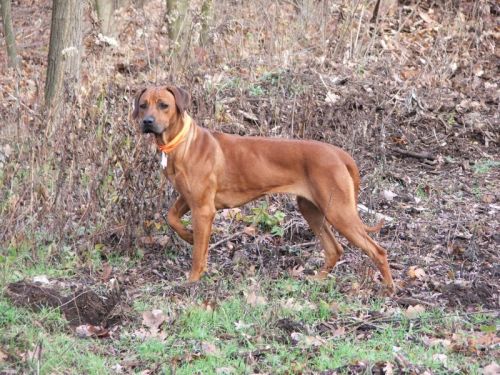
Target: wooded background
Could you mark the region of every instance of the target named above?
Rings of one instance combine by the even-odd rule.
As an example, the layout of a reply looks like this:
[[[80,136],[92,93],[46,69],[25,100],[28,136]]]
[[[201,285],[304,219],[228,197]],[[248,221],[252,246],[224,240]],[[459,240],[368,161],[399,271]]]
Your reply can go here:
[[[41,243],[59,250],[67,246],[80,253],[98,245],[129,252],[138,239],[153,230],[144,224],[164,216],[171,194],[159,176],[156,157],[147,138],[139,135],[130,117],[133,95],[144,85],[172,83],[184,86],[193,96],[192,115],[208,128],[243,134],[317,139],[336,144],[354,154],[364,175],[362,200],[383,211],[383,180],[410,194],[420,190],[434,199],[449,188],[473,190],[467,177],[459,188],[456,179],[474,172],[475,164],[496,165],[498,158],[498,97],[494,22],[499,6],[489,1],[388,1],[384,2],[316,1],[259,1],[254,3],[197,1],[96,1],[92,4],[78,1],[17,1],[12,9],[9,1],[2,1],[4,39],[2,74],[2,194],[0,239],[5,245],[23,243],[36,249]],[[460,225],[481,220],[492,230],[491,216],[473,217],[470,201],[458,200],[468,214],[460,217]],[[401,220],[397,233],[408,233],[412,221]],[[497,191],[484,191],[488,204],[496,204]],[[431,215],[425,225],[430,230],[438,216]],[[449,226],[459,225],[454,215]],[[497,175],[496,166],[487,171]]]
[[[433,176],[442,176],[454,182],[457,166],[462,174],[470,174],[478,163],[497,165],[498,101],[494,19],[499,6],[489,1],[390,1],[386,2],[314,1],[261,1],[253,3],[198,1],[96,1],[92,4],[78,1],[16,1],[13,10],[10,1],[2,0],[3,29],[2,68],[2,193],[0,241],[5,244],[24,243],[35,248],[43,243],[60,249],[68,244],[79,252],[101,243],[127,251],[148,230],[144,224],[157,215],[163,216],[170,194],[164,195],[165,184],[160,179],[148,139],[139,135],[129,117],[134,93],[144,85],[172,83],[186,87],[193,96],[192,114],[206,127],[235,133],[316,139],[335,143],[356,155],[362,171],[377,171],[378,176],[368,173],[362,199],[379,208],[378,181],[386,178],[414,191],[424,189],[425,194],[442,193]],[[413,179],[409,170],[391,163],[402,160],[418,173]],[[498,191],[485,192],[489,204],[495,204]],[[475,189],[465,180],[463,189]]]

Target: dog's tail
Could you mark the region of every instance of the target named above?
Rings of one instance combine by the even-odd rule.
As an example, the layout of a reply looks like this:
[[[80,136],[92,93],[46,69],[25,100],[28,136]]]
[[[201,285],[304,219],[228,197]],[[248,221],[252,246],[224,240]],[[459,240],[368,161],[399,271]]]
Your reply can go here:
[[[355,162],[351,156],[345,151],[340,149],[340,156],[343,163],[344,163],[353,182],[354,188],[354,194],[355,206],[358,202],[358,198],[360,190],[360,174]]]
[[[360,188],[360,174],[355,162],[350,155],[345,152],[341,152],[341,157],[353,181],[354,189],[354,194],[355,204],[357,207]],[[382,219],[374,226],[368,226],[364,224],[364,228],[366,232],[372,233],[379,232],[383,226],[386,220]]]

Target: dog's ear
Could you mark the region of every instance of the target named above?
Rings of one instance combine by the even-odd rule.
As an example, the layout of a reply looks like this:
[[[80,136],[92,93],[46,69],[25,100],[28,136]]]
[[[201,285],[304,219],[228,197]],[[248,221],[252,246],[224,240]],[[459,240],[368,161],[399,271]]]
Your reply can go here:
[[[188,92],[180,88],[173,86],[168,86],[167,89],[169,91],[173,94],[176,102],[176,106],[179,113],[183,114],[185,110],[186,110],[190,103],[190,96]]]
[[[132,115],[133,119],[137,119],[139,111],[139,101],[142,95],[146,90],[146,88],[143,88],[136,96],[134,102],[134,109]]]

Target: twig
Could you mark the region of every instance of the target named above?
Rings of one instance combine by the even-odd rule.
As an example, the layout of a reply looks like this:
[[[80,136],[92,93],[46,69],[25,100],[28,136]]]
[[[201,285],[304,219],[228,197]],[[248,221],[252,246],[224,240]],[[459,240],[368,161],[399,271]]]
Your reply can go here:
[[[243,230],[238,232],[237,232],[221,240],[220,240],[209,247],[209,251],[213,250],[214,249],[218,246],[236,237],[245,233]]]
[[[416,298],[410,297],[400,297],[402,298],[395,299],[395,302],[401,305],[409,305],[414,306],[419,304],[422,305],[431,306],[435,306],[435,304],[422,300]]]
[[[299,244],[291,246],[294,247],[306,247],[314,245],[316,245],[318,241],[316,240],[317,241],[312,241]]]
[[[42,116],[40,114],[34,111],[28,106],[22,102],[19,98],[11,94],[6,90],[2,88],[1,88],[3,92],[7,94],[7,95],[18,103],[18,105],[22,106],[24,108],[31,114],[34,116],[38,117]]]

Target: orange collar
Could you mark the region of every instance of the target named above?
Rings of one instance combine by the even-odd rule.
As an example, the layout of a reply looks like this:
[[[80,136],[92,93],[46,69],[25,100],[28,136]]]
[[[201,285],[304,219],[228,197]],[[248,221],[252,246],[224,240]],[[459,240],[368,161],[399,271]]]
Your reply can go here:
[[[178,145],[184,141],[187,134],[190,128],[192,121],[191,117],[190,117],[187,113],[183,115],[183,126],[179,133],[169,142],[168,143],[163,145],[159,145],[157,144],[158,149],[162,152],[167,154],[173,151]]]

